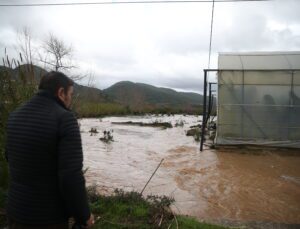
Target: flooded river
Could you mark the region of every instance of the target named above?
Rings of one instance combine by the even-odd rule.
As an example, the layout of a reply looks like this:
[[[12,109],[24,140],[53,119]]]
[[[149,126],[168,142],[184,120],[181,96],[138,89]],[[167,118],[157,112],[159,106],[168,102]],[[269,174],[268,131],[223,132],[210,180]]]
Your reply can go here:
[[[267,150],[238,150],[234,149],[218,150],[213,150],[206,148],[203,152],[199,152],[199,144],[191,137],[187,137],[185,133],[189,127],[200,123],[201,117],[176,115],[169,117],[165,116],[161,117],[149,116],[135,117],[111,117],[100,119],[81,119],[80,121],[84,151],[84,167],[89,168],[86,174],[87,185],[97,184],[102,193],[112,193],[115,188],[121,188],[125,190],[141,191],[149,178],[161,160],[164,159],[163,163],[145,190],[144,194],[156,194],[174,197],[175,201],[173,208],[176,213],[190,215],[211,222],[250,222],[257,221],[290,224],[300,224],[300,155],[286,151],[280,153]],[[156,121],[170,122],[173,124],[183,122],[185,126],[165,129],[150,127],[146,127],[112,124],[112,122],[126,122],[129,121],[150,123]],[[105,130],[108,131],[112,130],[114,141],[110,143],[105,143],[99,140]],[[90,128],[97,128],[99,134],[91,136],[89,132]]]

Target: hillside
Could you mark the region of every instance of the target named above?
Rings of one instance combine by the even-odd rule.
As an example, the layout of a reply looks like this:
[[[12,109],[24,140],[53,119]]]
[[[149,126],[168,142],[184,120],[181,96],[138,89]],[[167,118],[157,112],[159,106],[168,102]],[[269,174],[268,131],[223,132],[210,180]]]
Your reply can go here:
[[[39,66],[27,64],[23,64],[13,69],[4,66],[0,66],[0,71],[8,71],[13,79],[16,80],[23,78],[21,79],[33,80],[38,84],[43,75],[47,73],[47,71]],[[104,102],[108,102],[109,100],[106,95],[104,95],[102,91],[99,89],[91,87],[81,85],[75,82],[74,87],[74,93],[76,98],[78,96],[77,100],[78,99],[84,101],[99,103]]]
[[[19,66],[15,68],[11,68],[4,66],[0,66],[0,71],[4,71],[9,72],[10,76],[15,80],[20,79],[25,79],[30,80],[28,79],[33,79],[37,82],[39,82],[41,78],[47,71],[40,67],[35,65],[25,64],[21,65],[19,65]],[[25,78],[20,78],[20,76],[23,77]]]
[[[104,104],[110,104],[109,106],[115,107],[113,109],[118,110],[122,113],[131,112],[173,112],[177,113],[184,112],[199,112],[201,109],[203,99],[202,95],[195,93],[178,92],[172,89],[152,86],[152,85],[141,83],[135,83],[128,81],[121,81],[104,90],[101,90],[97,88],[85,86],[75,83],[74,88],[74,97],[78,107],[82,110],[89,105],[89,110],[96,110],[90,113],[101,113],[104,108],[99,105]],[[23,79],[27,79],[26,82],[30,82],[32,78],[37,84],[41,78],[47,71],[38,66],[25,64],[13,69],[2,66],[0,66],[0,71],[8,71],[14,80]]]
[[[135,107],[149,105],[160,107],[168,107],[168,106],[172,107],[176,106],[176,107],[199,106],[201,105],[203,100],[203,96],[196,93],[192,93],[178,92],[172,89],[166,88],[156,87],[151,85],[140,83],[135,83],[128,81],[121,81],[102,91],[116,101],[120,103],[131,107]]]
[[[79,99],[85,101],[96,103],[108,102],[112,102],[100,89],[92,87],[85,86],[75,83],[74,88],[74,93],[76,98],[77,95]]]

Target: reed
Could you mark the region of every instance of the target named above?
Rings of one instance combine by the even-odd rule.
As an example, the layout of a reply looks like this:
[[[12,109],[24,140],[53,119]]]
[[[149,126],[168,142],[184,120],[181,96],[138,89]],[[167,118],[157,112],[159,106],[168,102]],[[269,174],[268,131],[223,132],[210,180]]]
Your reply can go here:
[[[8,118],[10,113],[14,110],[20,105],[29,99],[35,93],[37,89],[37,85],[36,80],[34,69],[32,64],[28,63],[23,63],[23,59],[20,53],[19,59],[9,58],[5,48],[4,55],[2,59],[3,65],[0,70],[0,188],[7,189],[9,176],[8,171],[8,167],[5,158],[6,125]]]

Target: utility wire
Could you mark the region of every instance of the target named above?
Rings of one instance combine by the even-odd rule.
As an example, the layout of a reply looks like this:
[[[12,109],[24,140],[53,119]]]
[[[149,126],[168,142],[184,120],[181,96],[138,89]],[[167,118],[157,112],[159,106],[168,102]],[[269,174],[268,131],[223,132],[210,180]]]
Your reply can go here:
[[[144,1],[121,1],[117,2],[117,1],[110,2],[106,1],[98,2],[80,2],[60,3],[38,3],[18,4],[0,4],[0,7],[19,7],[40,6],[67,6],[86,5],[103,5],[124,4],[161,4],[182,3],[210,3],[215,2],[220,3],[241,2],[255,2],[274,1],[272,0],[160,0],[156,1],[150,0],[146,0]]]
[[[214,11],[214,7],[215,1],[213,0],[212,7],[211,22],[210,35],[209,50],[208,66],[208,69],[210,69],[211,52],[212,40],[213,27]]]

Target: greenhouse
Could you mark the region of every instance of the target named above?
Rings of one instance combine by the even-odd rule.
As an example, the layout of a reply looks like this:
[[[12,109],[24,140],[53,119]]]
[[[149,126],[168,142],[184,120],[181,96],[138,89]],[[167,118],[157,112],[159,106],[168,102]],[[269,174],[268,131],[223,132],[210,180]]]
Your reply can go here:
[[[266,52],[262,53],[219,53],[217,74],[218,84],[217,130],[216,141],[216,145],[233,145],[248,144],[295,148],[300,148],[300,52]]]

